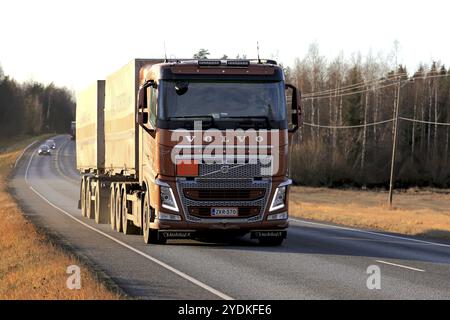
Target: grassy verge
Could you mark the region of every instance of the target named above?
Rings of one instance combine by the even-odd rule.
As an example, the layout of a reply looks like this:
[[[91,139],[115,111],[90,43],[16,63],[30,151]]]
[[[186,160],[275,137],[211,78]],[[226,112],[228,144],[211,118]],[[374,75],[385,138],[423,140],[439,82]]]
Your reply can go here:
[[[341,225],[426,237],[450,239],[450,190],[417,190],[413,189],[402,192],[395,192],[394,197],[394,208],[390,209],[387,204],[388,192],[349,190],[342,190],[322,188],[293,187],[291,192],[290,201],[291,216],[317,221],[328,222]]]
[[[48,136],[39,137],[24,137],[8,141],[0,141],[0,215],[2,223],[0,225],[0,299],[112,299],[121,299],[120,295],[110,290],[80,261],[53,244],[48,238],[34,227],[22,214],[18,206],[6,189],[6,179],[16,159],[28,144],[38,139],[43,139]],[[68,290],[66,283],[70,275],[66,273],[67,267],[73,265],[81,266],[81,290]]]

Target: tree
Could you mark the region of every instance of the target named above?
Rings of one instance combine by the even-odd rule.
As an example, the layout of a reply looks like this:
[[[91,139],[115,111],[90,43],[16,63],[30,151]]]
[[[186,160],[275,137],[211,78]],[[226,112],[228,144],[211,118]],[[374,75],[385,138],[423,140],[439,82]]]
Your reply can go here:
[[[0,82],[4,80],[4,74],[1,64],[0,67]]]
[[[208,57],[210,54],[208,50],[203,48],[198,51],[198,52],[193,55],[193,58],[198,60],[203,59],[208,59]]]

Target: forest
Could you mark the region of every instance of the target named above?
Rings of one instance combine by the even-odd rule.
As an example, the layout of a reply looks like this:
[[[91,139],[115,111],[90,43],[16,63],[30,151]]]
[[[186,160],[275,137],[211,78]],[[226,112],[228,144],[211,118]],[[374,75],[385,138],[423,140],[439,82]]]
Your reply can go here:
[[[396,62],[396,54],[381,56],[354,54],[348,60],[341,55],[330,61],[320,54],[317,44],[312,44],[306,56],[301,59],[296,59],[295,66],[285,68],[286,79],[300,88],[302,92],[302,103],[303,125],[296,136],[291,156],[292,166],[292,175],[295,182],[302,185],[325,186],[387,187],[389,183],[394,138],[395,124],[398,123],[395,169],[396,187],[427,186],[446,188],[450,186],[449,138],[450,128],[450,70],[437,60],[428,65],[419,63],[416,70],[408,70]]]
[[[19,83],[9,76],[5,75],[0,65],[0,136],[2,139],[15,136],[28,135],[35,135],[45,133],[69,133],[71,121],[75,119],[75,104],[72,92],[66,88],[60,87],[53,84],[45,85],[41,83],[33,81],[28,81],[24,83]]]

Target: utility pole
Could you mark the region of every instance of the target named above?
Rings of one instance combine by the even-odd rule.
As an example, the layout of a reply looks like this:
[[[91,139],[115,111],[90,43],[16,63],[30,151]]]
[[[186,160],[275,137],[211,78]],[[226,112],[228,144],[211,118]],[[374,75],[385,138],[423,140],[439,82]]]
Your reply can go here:
[[[398,128],[399,112],[400,90],[401,86],[400,81],[400,77],[398,77],[397,90],[397,97],[395,106],[394,111],[394,128],[392,153],[391,166],[390,178],[389,195],[389,204],[390,208],[392,208],[393,198],[393,192],[395,180],[395,166],[397,146],[398,134]]]
[[[50,130],[50,116],[51,102],[52,94],[51,96],[51,91],[49,91],[49,96],[47,112],[46,118],[47,124],[47,128],[49,132]]]

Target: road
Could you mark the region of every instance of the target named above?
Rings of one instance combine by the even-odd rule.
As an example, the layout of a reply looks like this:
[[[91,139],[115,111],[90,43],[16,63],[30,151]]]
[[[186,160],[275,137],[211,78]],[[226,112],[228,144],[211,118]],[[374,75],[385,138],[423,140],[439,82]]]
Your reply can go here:
[[[361,299],[450,299],[450,243],[427,241],[397,235],[363,231],[298,220],[291,220],[287,241],[281,247],[260,247],[255,241],[245,238],[236,240],[230,244],[208,243],[186,240],[171,240],[168,245],[145,245],[141,236],[126,236],[111,230],[109,225],[97,225],[94,221],[83,218],[77,206],[79,191],[79,175],[75,168],[75,144],[66,136],[56,136],[57,150],[50,156],[37,156],[36,145],[29,148],[18,161],[10,184],[12,191],[24,210],[24,214],[36,224],[71,247],[132,297],[147,299]],[[368,268],[373,265],[378,266],[380,271],[380,289],[367,289]]]

